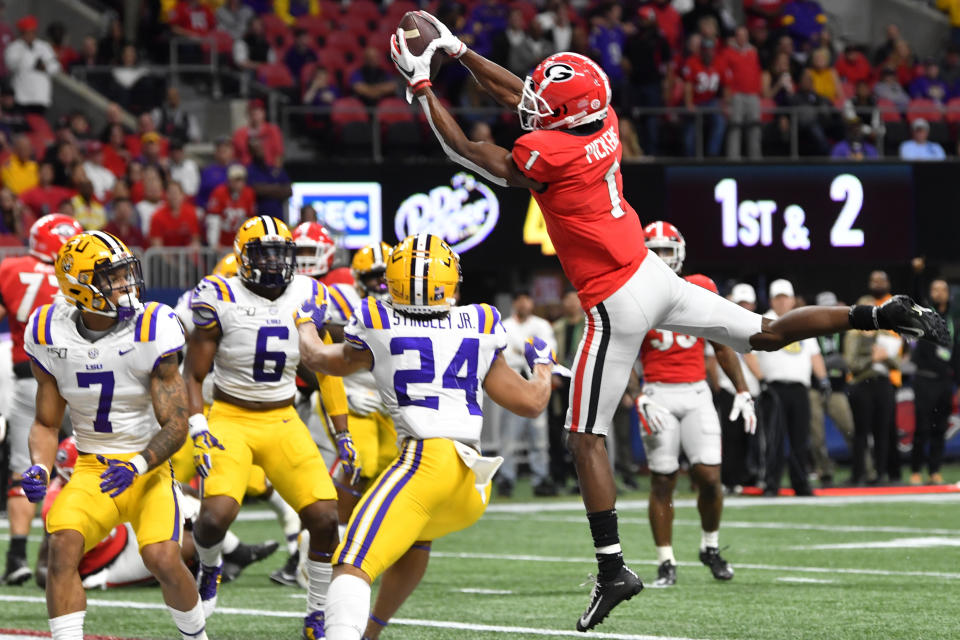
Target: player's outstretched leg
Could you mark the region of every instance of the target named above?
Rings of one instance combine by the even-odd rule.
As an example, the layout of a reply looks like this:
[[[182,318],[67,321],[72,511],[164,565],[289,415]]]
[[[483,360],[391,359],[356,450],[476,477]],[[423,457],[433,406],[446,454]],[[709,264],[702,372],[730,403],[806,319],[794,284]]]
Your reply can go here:
[[[53,640],[83,640],[83,625],[85,613],[86,599],[78,568],[84,552],[84,539],[82,534],[74,530],[61,530],[51,534],[49,541],[48,572],[46,584],[46,596],[50,628]]]
[[[337,504],[335,500],[319,500],[301,509],[300,516],[304,526],[310,532],[310,548],[306,563],[306,571],[308,580],[306,617],[304,621],[303,636],[304,640],[316,640],[324,637],[325,612],[332,575],[331,557],[339,541]]]
[[[215,609],[218,589],[222,576],[223,562],[222,551],[223,541],[227,531],[239,511],[240,504],[230,496],[221,495],[217,496],[204,497],[201,503],[201,509],[194,528],[194,539],[200,561],[200,570],[198,580],[198,588],[205,617],[209,617]]]
[[[382,574],[380,588],[363,636],[363,640],[378,640],[383,630],[402,604],[416,588],[424,575],[428,564],[431,543],[427,541],[418,541],[400,558]]]
[[[370,609],[371,579],[365,572],[351,565],[338,565],[328,593],[326,632],[326,640],[360,640],[362,631],[367,623]]]
[[[143,562],[152,575],[158,580],[167,606],[176,625],[184,640],[207,640],[204,611],[192,576],[180,557],[180,548],[176,541],[167,541],[145,545],[141,551]]]
[[[649,499],[648,515],[658,558],[658,575],[653,584],[654,587],[661,588],[672,586],[676,583],[677,575],[676,561],[674,555],[672,544],[672,526],[674,517],[673,496],[677,476],[676,472],[667,474],[654,472],[651,475],[651,489]]]
[[[598,574],[587,609],[577,622],[576,627],[579,631],[589,630],[601,622],[615,606],[639,593],[643,588],[642,582],[636,574],[624,565],[619,538],[615,506],[616,488],[606,451],[604,437],[590,433],[569,432],[568,446],[572,454],[593,539],[598,566]]]
[[[723,493],[720,478],[720,467],[716,465],[695,464],[692,468],[692,474],[697,484],[698,490],[698,498],[697,505],[700,516],[702,529],[699,556],[701,562],[710,568],[712,575],[718,580],[729,580],[733,578],[734,571],[731,565],[719,555],[719,528],[723,504]]]

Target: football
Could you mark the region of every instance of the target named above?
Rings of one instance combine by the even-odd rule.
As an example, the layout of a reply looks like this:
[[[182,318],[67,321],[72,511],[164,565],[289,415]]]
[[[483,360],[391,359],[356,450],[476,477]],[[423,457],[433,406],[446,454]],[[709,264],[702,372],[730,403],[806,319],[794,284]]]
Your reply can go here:
[[[413,55],[421,55],[433,40],[440,36],[435,26],[428,20],[424,18],[416,11],[405,12],[398,25],[403,31],[408,48]],[[446,56],[442,54],[433,56],[431,63],[431,79],[435,76]]]

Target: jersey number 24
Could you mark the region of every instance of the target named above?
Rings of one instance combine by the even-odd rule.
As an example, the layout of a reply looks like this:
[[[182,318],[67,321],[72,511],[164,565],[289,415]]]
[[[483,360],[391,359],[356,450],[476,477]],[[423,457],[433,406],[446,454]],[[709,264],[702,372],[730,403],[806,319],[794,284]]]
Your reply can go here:
[[[409,384],[427,384],[435,382],[436,372],[433,343],[429,337],[394,337],[390,343],[391,355],[401,355],[409,351],[419,352],[420,369],[400,369],[394,373],[394,386],[399,407],[416,406],[439,410],[439,396],[431,395],[420,397],[412,397],[407,389]],[[470,415],[483,415],[478,400],[478,388],[479,338],[464,338],[456,352],[441,376],[442,389],[461,389],[465,394],[466,404]]]

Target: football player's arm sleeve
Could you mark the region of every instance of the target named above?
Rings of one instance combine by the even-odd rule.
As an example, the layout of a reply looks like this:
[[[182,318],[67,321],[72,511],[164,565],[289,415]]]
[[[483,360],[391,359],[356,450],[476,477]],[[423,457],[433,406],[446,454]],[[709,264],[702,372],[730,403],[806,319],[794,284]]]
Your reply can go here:
[[[476,172],[489,181],[500,186],[513,186],[538,190],[542,189],[543,185],[525,176],[516,166],[509,151],[495,144],[470,141],[450,113],[443,107],[430,88],[426,87],[417,92],[417,99],[431,128],[441,145],[446,155],[457,164]]]
[[[742,368],[736,353],[731,347],[723,344],[710,341],[715,353],[715,357],[717,362],[723,371],[733,384],[737,392],[748,391]]]
[[[516,109],[521,100],[524,83],[522,79],[501,66],[470,50],[458,59],[471,73],[476,80],[491,97],[499,104],[510,109]]]
[[[58,435],[65,411],[66,402],[60,393],[56,379],[34,360],[31,364],[32,371],[37,383],[37,387],[35,417],[28,438],[28,443],[32,464],[43,464],[48,469],[53,469],[58,443]],[[16,469],[15,472],[21,472],[25,469]]]
[[[323,339],[318,335],[313,323],[307,322],[297,327],[300,338],[300,349],[301,363],[314,372],[341,377],[365,369],[371,368],[373,362],[372,353],[368,350],[362,351],[347,342],[340,344],[325,344]]]
[[[146,461],[149,469],[153,469],[167,460],[182,446],[186,439],[188,431],[188,406],[186,386],[180,373],[176,356],[174,352],[160,358],[151,375],[150,384],[151,397],[155,415],[161,427],[153,436],[141,454]]]

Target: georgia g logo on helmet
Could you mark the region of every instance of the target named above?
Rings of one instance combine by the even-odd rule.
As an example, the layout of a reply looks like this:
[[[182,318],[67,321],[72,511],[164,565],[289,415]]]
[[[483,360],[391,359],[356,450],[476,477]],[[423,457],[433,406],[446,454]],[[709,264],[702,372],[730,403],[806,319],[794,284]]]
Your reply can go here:
[[[573,78],[575,74],[574,70],[570,65],[563,63],[555,63],[545,68],[544,73],[544,77],[552,82],[564,82]]]

